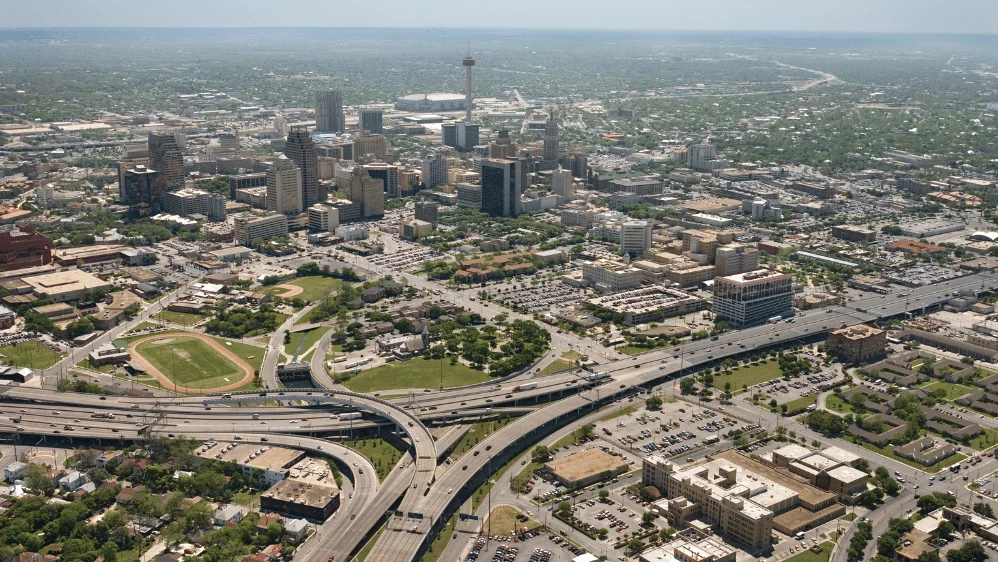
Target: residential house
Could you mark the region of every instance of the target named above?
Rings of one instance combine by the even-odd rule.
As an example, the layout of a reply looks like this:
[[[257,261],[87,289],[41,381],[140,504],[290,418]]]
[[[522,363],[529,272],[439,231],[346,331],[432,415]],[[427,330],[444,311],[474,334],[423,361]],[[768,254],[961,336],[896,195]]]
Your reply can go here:
[[[243,516],[242,510],[239,506],[233,505],[228,505],[216,511],[214,518],[215,525],[220,527],[230,523],[238,524],[242,520]]]
[[[291,541],[297,544],[304,540],[308,536],[309,525],[308,521],[304,519],[294,519],[286,522],[285,527],[285,533]]]

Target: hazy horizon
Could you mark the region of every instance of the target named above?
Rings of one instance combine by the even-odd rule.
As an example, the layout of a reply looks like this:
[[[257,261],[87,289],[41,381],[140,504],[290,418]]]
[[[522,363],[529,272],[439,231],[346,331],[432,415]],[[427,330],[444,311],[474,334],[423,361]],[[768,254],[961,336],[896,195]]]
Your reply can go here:
[[[507,29],[618,30],[657,31],[836,32],[942,34],[995,34],[993,22],[998,20],[998,3],[981,0],[944,3],[933,0],[887,0],[875,3],[862,0],[819,1],[765,0],[749,3],[736,0],[718,0],[689,9],[689,3],[672,1],[622,0],[611,5],[591,0],[540,3],[527,0],[509,0],[500,11],[456,0],[438,0],[429,5],[398,0],[377,0],[361,5],[332,4],[322,0],[298,0],[291,9],[274,10],[274,4],[260,0],[216,0],[211,3],[177,0],[166,9],[159,3],[141,4],[119,0],[37,0],[31,3],[19,3],[8,7],[2,28],[298,28],[428,28],[457,29],[480,28]]]

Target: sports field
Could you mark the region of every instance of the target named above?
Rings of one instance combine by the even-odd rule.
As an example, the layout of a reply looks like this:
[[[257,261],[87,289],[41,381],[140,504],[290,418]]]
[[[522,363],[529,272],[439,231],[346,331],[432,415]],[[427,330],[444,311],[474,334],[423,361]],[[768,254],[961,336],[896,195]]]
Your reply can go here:
[[[298,297],[306,301],[314,302],[322,300],[341,287],[342,281],[331,277],[310,276],[297,278],[276,286],[269,287],[263,290],[269,294],[290,298]],[[292,289],[296,287],[301,290]]]
[[[134,343],[132,350],[136,357],[148,364],[150,374],[167,380],[159,380],[167,389],[176,384],[180,392],[196,392],[206,390],[217,390],[237,388],[253,377],[252,368],[229,351],[224,349],[211,339],[203,336],[170,334],[162,336],[153,336]]]

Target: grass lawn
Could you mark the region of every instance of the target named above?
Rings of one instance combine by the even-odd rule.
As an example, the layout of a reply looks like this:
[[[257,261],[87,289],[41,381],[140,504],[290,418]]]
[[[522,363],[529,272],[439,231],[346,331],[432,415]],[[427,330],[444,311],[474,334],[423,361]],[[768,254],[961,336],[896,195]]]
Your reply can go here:
[[[535,377],[543,377],[571,368],[572,364],[570,362],[563,359],[557,359],[552,363],[535,375]]]
[[[441,360],[428,360],[418,358],[407,361],[391,363],[363,371],[342,383],[351,391],[364,393],[405,388],[439,388],[441,383]],[[453,366],[445,359],[442,369],[443,387],[450,388],[479,383],[490,380],[489,374],[475,370],[459,362]]]
[[[651,347],[640,347],[632,345],[624,345],[616,348],[616,351],[628,355],[637,355],[653,351],[664,347],[668,347],[670,344],[665,343]]]
[[[110,373],[114,371],[118,366],[111,364],[107,365],[95,366],[91,365],[88,359],[84,359],[75,365],[81,368],[104,373]]]
[[[297,296],[303,300],[314,302],[323,299],[333,292],[339,289],[341,285],[341,280],[327,277],[315,276],[303,277],[295,279],[282,284],[292,285],[300,287],[305,291],[301,294]],[[265,288],[263,292],[274,295],[281,295],[286,292],[283,288],[276,286]]]
[[[262,491],[257,491],[253,492],[247,491],[243,491],[233,495],[231,503],[242,506],[248,507],[256,511],[259,508]]]
[[[541,463],[528,462],[522,471],[512,478],[510,484],[510,488],[514,491],[518,491],[521,493],[529,493],[522,487],[530,482],[537,470],[541,469],[544,465]]]
[[[293,356],[300,343],[301,345],[300,352],[303,353],[316,344],[326,332],[332,329],[331,327],[322,327],[304,332],[290,333],[290,342],[284,346],[285,353],[289,356]]]
[[[812,395],[796,399],[785,403],[788,407],[787,416],[804,411],[807,407],[816,403],[817,395],[812,394]],[[782,405],[778,407],[778,412],[782,412]]]
[[[487,500],[488,494],[495,482],[498,482],[508,470],[512,467],[517,458],[513,458],[493,473],[486,482],[481,485],[473,494],[472,499],[472,511],[476,511],[479,506]]]
[[[517,515],[525,515],[518,509],[512,506],[506,505],[494,507],[483,524],[483,529],[490,529],[492,535],[503,535],[508,536],[514,533],[522,527],[533,528],[540,526],[538,522],[529,519],[524,524],[517,520]]]
[[[447,522],[433,540],[427,550],[420,559],[420,562],[437,562],[445,551],[451,539],[457,524],[458,517],[455,513]]]
[[[627,406],[615,412],[609,414],[601,418],[600,421],[605,421],[632,414],[637,412],[637,408],[632,406]]]
[[[63,356],[37,340],[8,346],[0,347],[0,352],[3,364],[36,369],[46,369],[57,363]]]
[[[261,370],[265,352],[263,348],[219,337],[210,336],[215,340],[238,356],[255,370]]]
[[[867,449],[920,470],[931,473],[937,473],[946,468],[952,465],[960,462],[967,457],[963,454],[957,453],[931,466],[927,467],[921,464],[903,457],[894,454],[892,444],[885,447],[878,447],[872,443],[864,442],[860,445]]]
[[[392,469],[402,456],[403,451],[387,440],[380,438],[357,439],[359,440],[342,441],[340,444],[355,450],[367,458],[374,465],[380,481],[385,479],[390,473]]]
[[[973,389],[960,384],[941,381],[933,381],[922,386],[919,388],[931,393],[938,389],[943,389],[946,393],[945,400],[954,400],[971,392]]]
[[[785,560],[785,562],[827,562],[830,557],[832,549],[834,545],[832,542],[825,542],[820,544],[821,549],[821,553],[815,553],[810,550],[806,550]]]
[[[998,429],[990,428],[985,428],[983,432],[978,436],[970,440],[969,445],[972,448],[978,450],[984,450],[998,444]]]
[[[193,388],[208,389],[223,386],[241,380],[244,374],[239,367],[204,342],[193,338],[173,337],[166,336],[164,342],[153,340],[140,343],[136,350],[166,376],[178,384]]]
[[[781,377],[782,375],[776,360],[768,360],[755,365],[742,366],[733,369],[728,373],[722,370],[720,373],[713,373],[714,381],[713,385],[715,389],[722,390],[725,388],[725,383],[730,383],[732,393],[742,389],[743,385],[749,387]]]
[[[131,329],[128,333],[137,332],[143,330],[147,328],[156,327],[160,325],[152,322],[145,321],[140,323]]]
[[[570,350],[562,354],[561,358],[567,360],[572,361],[576,361],[582,358],[584,356],[579,351]]]
[[[386,525],[382,525],[375,534],[362,548],[354,559],[354,562],[364,562],[380,537],[386,529]]]
[[[167,310],[163,310],[156,314],[154,317],[160,320],[186,326],[191,326],[207,318],[205,315],[177,312]]]
[[[847,521],[854,521],[857,517],[858,516],[854,513],[849,513],[845,515],[840,518]]]
[[[831,394],[826,399],[826,408],[831,411],[843,414],[852,413],[856,414],[850,404],[840,398],[835,394]]]
[[[454,450],[450,453],[449,457],[453,460],[457,459],[491,434],[512,422],[515,418],[503,418],[496,420],[484,421],[473,424],[471,428],[465,433],[455,446]]]

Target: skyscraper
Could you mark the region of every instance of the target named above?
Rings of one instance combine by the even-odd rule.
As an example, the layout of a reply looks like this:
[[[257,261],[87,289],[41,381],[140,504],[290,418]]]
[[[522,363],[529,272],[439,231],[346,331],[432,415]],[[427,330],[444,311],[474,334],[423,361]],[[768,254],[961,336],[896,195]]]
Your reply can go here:
[[[316,131],[322,133],[342,133],[345,129],[345,120],[343,110],[343,100],[341,91],[337,90],[330,91],[321,91],[315,92]]]
[[[291,129],[286,143],[285,154],[300,170],[302,187],[301,208],[307,208],[325,198],[320,197],[317,148],[307,127],[301,126],[296,126]]]
[[[183,154],[177,142],[176,136],[172,134],[150,134],[148,138],[149,154],[149,168],[157,172],[156,181],[159,186],[157,193],[153,194],[153,199],[158,199],[158,193],[183,187],[184,183],[184,163]]]
[[[525,164],[522,160],[504,159],[484,159],[482,163],[481,181],[482,193],[482,211],[491,216],[498,216],[517,217],[521,212],[521,194],[526,185],[526,173]]]
[[[351,202],[360,205],[362,218],[381,218],[384,214],[384,190],[382,182],[371,177],[365,168],[360,166],[355,166],[349,182],[347,188]]]
[[[462,121],[454,123],[442,125],[442,144],[456,149],[463,152],[471,151],[479,143],[480,137],[480,125]]]
[[[423,161],[421,180],[425,187],[431,189],[440,185],[447,184],[448,180],[448,169],[446,157],[438,153],[430,153]]]
[[[543,141],[543,151],[541,167],[542,170],[552,170],[557,168],[559,153],[558,128],[552,111],[552,116],[546,124]]]
[[[156,171],[142,166],[138,166],[125,171],[120,191],[121,202],[128,205],[136,213],[140,216],[148,214],[156,214],[159,209],[159,185]],[[150,211],[150,207],[156,207]]]
[[[368,173],[371,177],[382,182],[386,197],[393,198],[400,197],[400,193],[399,172],[397,166],[383,163],[372,163],[364,166]]]
[[[360,132],[368,131],[368,133],[381,135],[383,132],[383,110],[361,110],[359,114],[359,128]]]
[[[267,209],[272,212],[284,214],[301,214],[304,208],[302,201],[303,190],[302,185],[302,172],[287,156],[280,156],[267,172]]]
[[[562,197],[565,202],[572,201],[575,196],[575,191],[573,183],[574,179],[571,171],[559,168],[552,173],[552,189],[553,193]]]
[[[354,155],[356,160],[366,157],[371,156],[378,160],[385,160],[387,155],[387,144],[384,136],[380,134],[375,134],[363,133],[354,138]]]

